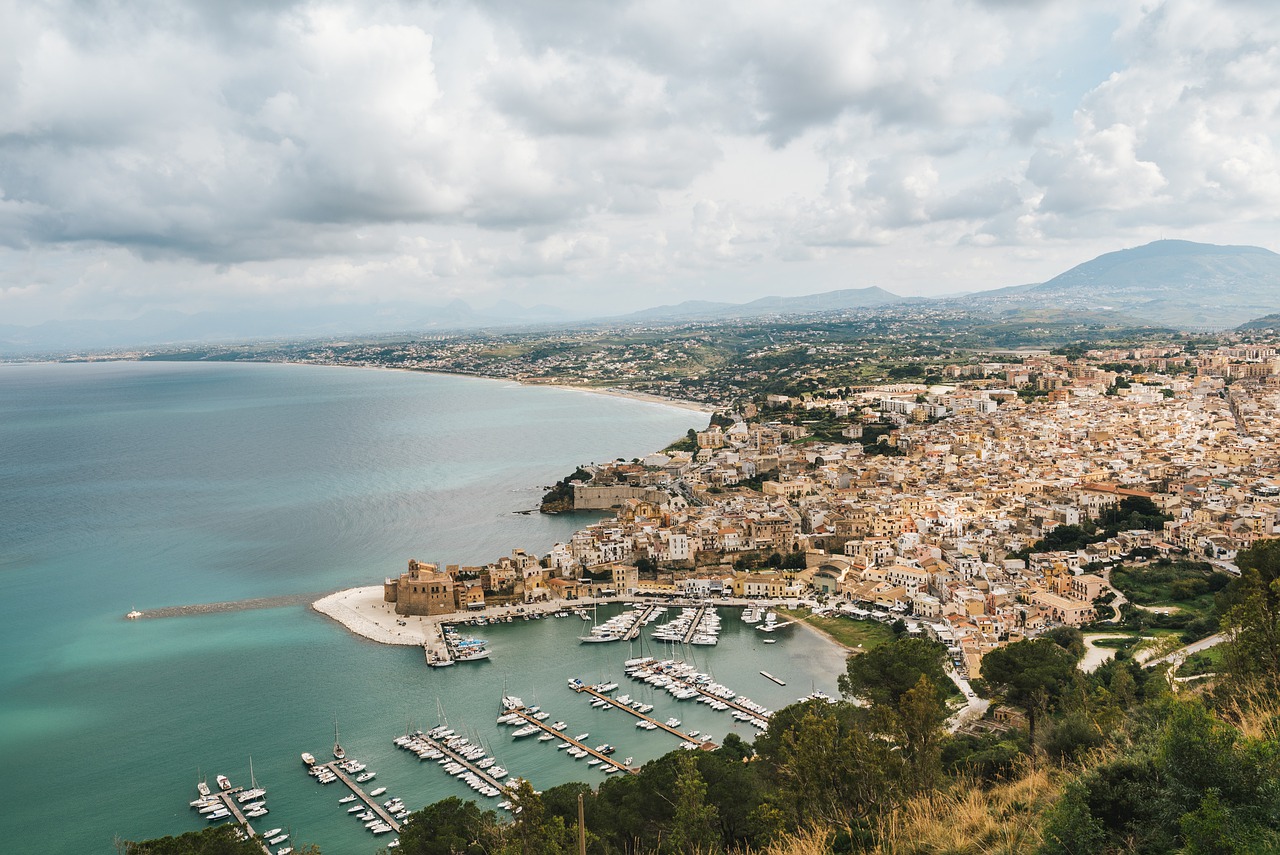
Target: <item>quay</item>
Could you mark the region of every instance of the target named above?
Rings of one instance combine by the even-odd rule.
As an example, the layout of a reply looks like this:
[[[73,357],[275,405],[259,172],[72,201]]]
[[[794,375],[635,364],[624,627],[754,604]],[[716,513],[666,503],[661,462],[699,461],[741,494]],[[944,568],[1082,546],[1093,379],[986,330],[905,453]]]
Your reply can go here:
[[[319,764],[332,771],[353,793],[385,823],[391,827],[394,832],[399,833],[401,829],[401,823],[392,816],[373,798],[367,795],[363,790],[348,774],[338,767],[337,761],[323,764]]]
[[[690,622],[689,627],[682,639],[684,644],[689,644],[691,640],[696,633],[701,622],[709,607],[706,603],[702,603],[698,607],[697,611]]]
[[[552,734],[557,738],[599,759],[603,764],[607,763],[619,770],[632,774],[636,774],[638,770],[614,759],[609,755],[603,754],[588,745],[584,744],[560,731],[553,730],[550,726],[535,718],[522,707],[503,714],[515,714],[528,723],[536,726],[545,732]]]
[[[654,603],[650,603],[645,606],[643,611],[634,618],[632,625],[623,636],[623,640],[632,641],[637,639],[641,633],[648,620],[658,606]]]
[[[583,684],[577,684],[572,687],[575,692],[588,694],[593,697],[604,701],[616,708],[623,710],[638,718],[651,723],[684,741],[696,744],[705,750],[711,750],[717,747],[714,742],[691,737],[679,730],[653,718],[603,693]]]
[[[763,676],[780,686],[784,686],[787,684],[782,680],[765,671],[758,672]]]

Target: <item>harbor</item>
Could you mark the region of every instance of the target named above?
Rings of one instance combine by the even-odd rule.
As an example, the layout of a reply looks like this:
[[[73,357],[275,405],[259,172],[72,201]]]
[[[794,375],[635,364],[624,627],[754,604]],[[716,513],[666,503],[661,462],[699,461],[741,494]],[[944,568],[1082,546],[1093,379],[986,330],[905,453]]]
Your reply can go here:
[[[250,840],[267,855],[289,855],[293,847],[284,847],[274,852],[269,846],[272,841],[282,843],[288,838],[287,834],[280,838],[281,829],[277,828],[267,834],[260,835],[253,827],[248,814],[252,814],[255,818],[266,814],[265,800],[266,790],[255,786],[247,791],[244,787],[233,786],[227,776],[217,775],[216,780],[218,788],[215,792],[203,781],[198,784],[198,797],[188,805],[208,822],[215,823],[231,820],[237,827],[237,834],[241,839]]]
[[[761,730],[767,729],[771,711],[749,699],[741,696],[731,689],[711,680],[710,675],[698,672],[694,666],[675,660],[657,661],[647,657],[642,659],[628,661],[626,673],[629,677],[666,690],[678,700],[698,699],[717,711],[731,710],[734,717]],[[780,686],[786,686],[785,682],[765,672],[759,672]]]
[[[477,802],[486,809],[499,809],[506,792],[490,797],[474,786],[508,785],[514,776],[527,776],[537,790],[573,781],[599,782],[620,776],[686,743],[718,745],[728,731],[750,740],[756,729],[702,703],[682,703],[663,688],[623,678],[634,648],[649,648],[649,634],[663,619],[657,605],[647,617],[659,616],[632,642],[582,645],[576,640],[591,623],[574,616],[504,620],[457,628],[487,640],[493,655],[490,661],[429,670],[415,647],[350,646],[321,619],[312,619],[315,635],[306,639],[307,651],[323,651],[347,673],[368,675],[369,679],[335,687],[333,702],[302,711],[301,720],[313,746],[327,732],[332,743],[334,712],[343,721],[342,742],[348,757],[358,757],[379,773],[376,779],[363,783],[346,774],[369,798],[360,798],[323,762],[318,764],[336,780],[328,787],[297,773],[299,725],[280,723],[282,738],[265,745],[259,736],[246,744],[240,731],[226,738],[227,754],[213,754],[201,764],[230,767],[238,756],[244,771],[231,777],[249,782],[245,753],[251,748],[257,777],[279,778],[271,799],[288,798],[288,816],[245,817],[257,833],[288,823],[297,840],[370,855],[397,835],[393,830],[374,837],[364,823],[386,821],[368,802],[383,804],[393,793],[414,809],[452,795]],[[684,660],[771,707],[795,701],[791,692],[758,676],[760,668],[808,688],[818,674],[810,660],[828,647],[810,632],[785,637],[775,646],[762,645],[763,634],[739,620],[740,608],[721,608],[723,626],[719,646],[685,648]],[[452,737],[436,741],[454,772],[393,742],[416,733],[405,721],[422,718],[422,710],[433,710],[427,732],[446,720],[474,746],[489,746],[483,758],[497,757],[487,769],[446,744]],[[550,714],[529,737],[512,739],[512,731],[531,724],[529,714],[517,716],[518,727],[495,724],[497,698],[512,693],[523,696],[526,710],[539,705]],[[612,693],[565,693],[567,677],[577,672],[596,685],[612,673],[623,686]],[[386,679],[400,679],[405,689],[392,702],[369,706]],[[619,714],[617,697],[630,690],[631,699],[652,705],[648,714]],[[627,605],[614,603],[597,606],[600,622],[632,611]],[[557,718],[565,718],[572,727],[543,742]],[[249,611],[238,614],[241,621],[255,622],[271,612]],[[177,784],[189,789],[197,769],[193,766]],[[563,660],[570,651],[575,658],[575,670],[565,674]],[[379,783],[391,784],[392,793],[371,796]],[[833,649],[828,668],[844,661],[840,651]],[[636,726],[642,723],[659,733],[646,738]],[[494,765],[511,770],[504,778],[493,777]],[[251,715],[260,702],[244,703],[243,715]],[[207,820],[192,813],[188,822],[204,826]],[[597,749],[606,743],[618,748],[607,755]],[[580,759],[567,756],[570,748],[583,753]],[[305,670],[314,653],[301,657]],[[606,706],[594,711],[588,705],[598,701]],[[146,626],[168,626],[172,622],[156,621]],[[330,637],[341,650],[325,647]],[[340,795],[354,800],[337,805]],[[666,725],[675,716],[681,724]]]

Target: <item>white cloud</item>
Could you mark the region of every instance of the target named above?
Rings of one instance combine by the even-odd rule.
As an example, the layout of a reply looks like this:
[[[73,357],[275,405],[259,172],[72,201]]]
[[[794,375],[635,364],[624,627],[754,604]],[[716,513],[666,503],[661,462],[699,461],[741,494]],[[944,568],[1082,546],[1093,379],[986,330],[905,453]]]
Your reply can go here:
[[[1280,14],[1273,3],[1224,0],[985,2],[938,0],[909,8],[890,0],[862,2],[690,4],[664,0],[607,4],[494,2],[431,7],[377,0],[297,3],[113,4],[0,2],[0,280],[8,316],[30,323],[51,317],[262,300],[315,302],[508,294],[529,301],[634,309],[666,293],[724,299],[813,291],[858,274],[910,292],[959,290],[1043,278],[1099,252],[1164,234],[1227,243],[1266,242],[1280,217]]]

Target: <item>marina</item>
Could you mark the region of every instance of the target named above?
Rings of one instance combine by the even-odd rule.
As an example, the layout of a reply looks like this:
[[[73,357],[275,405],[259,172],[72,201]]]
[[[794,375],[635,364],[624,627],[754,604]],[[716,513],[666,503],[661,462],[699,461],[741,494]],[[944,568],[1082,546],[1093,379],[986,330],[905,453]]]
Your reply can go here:
[[[495,797],[504,792],[506,785],[500,780],[508,775],[508,771],[499,766],[483,747],[472,744],[468,738],[457,735],[446,723],[427,731],[416,731],[396,738],[393,742],[397,747],[415,754],[422,760],[435,760],[448,773],[462,780],[483,796]]]
[[[349,775],[342,767],[343,764],[338,761],[334,761],[320,765],[331,772],[335,777],[348,787],[353,795],[366,806],[367,810],[372,812],[377,819],[391,831],[399,833],[401,826],[400,822],[382,805],[378,803],[372,795],[365,792]],[[376,825],[368,828],[375,834],[381,833]]]
[[[628,704],[610,696],[596,687],[586,685],[580,680],[570,679],[569,684],[575,692],[586,694],[615,708],[623,710],[651,726],[646,729],[658,729],[663,730],[680,739],[691,746],[710,750],[716,747],[715,743],[683,732],[675,725],[655,719]]]
[[[217,822],[229,819],[236,823],[242,836],[255,841],[266,855],[275,855],[268,845],[262,840],[254,829],[239,802],[241,796],[265,795],[265,790],[255,789],[246,792],[243,787],[233,787],[225,776],[218,775],[219,789],[215,792],[209,792],[209,787],[202,783],[198,788],[200,797],[190,803],[190,807],[195,810],[209,822]]]
[[[635,774],[637,769],[615,759],[609,754],[603,753],[582,741],[587,736],[571,737],[553,729],[543,721],[538,719],[526,708],[522,706],[505,711],[507,715],[514,715],[527,722],[527,726],[533,726],[553,735],[578,751],[583,752],[583,756],[590,755],[600,766]]]
[[[718,711],[732,710],[735,718],[751,724],[763,731],[773,713],[766,708],[711,680],[710,675],[697,672],[693,666],[676,660],[655,661],[650,658],[635,660],[628,660],[626,673],[629,677],[666,690],[678,700],[698,699]],[[759,672],[779,685],[786,685],[783,681],[764,672]]]

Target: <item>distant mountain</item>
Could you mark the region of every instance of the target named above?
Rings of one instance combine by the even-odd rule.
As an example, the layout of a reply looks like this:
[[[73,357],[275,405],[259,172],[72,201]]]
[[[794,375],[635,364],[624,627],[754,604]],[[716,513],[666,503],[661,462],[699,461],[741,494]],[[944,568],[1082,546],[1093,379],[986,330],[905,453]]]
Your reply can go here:
[[[257,311],[184,313],[169,311],[151,312],[130,320],[80,320],[49,322],[35,326],[0,325],[0,356],[62,353],[125,348],[143,348],[196,343],[229,343],[276,339],[398,333],[412,334],[427,331],[463,330],[480,327],[564,322],[569,319],[562,311],[546,306],[527,308],[508,301],[480,311],[459,299],[442,305],[404,304],[331,305],[268,313]]]
[[[1236,327],[1237,331],[1270,330],[1280,330],[1280,313],[1274,313],[1251,320]]]
[[[1102,313],[1186,329],[1227,329],[1264,314],[1280,311],[1280,255],[1263,248],[1246,246],[1222,246],[1175,240],[1163,240],[1134,248],[1108,253],[1077,266],[1044,283],[1004,288],[972,295],[964,303],[979,308],[1023,315],[1046,311]]]
[[[665,305],[639,311],[614,319],[619,320],[644,322],[651,321],[693,320],[720,318],[746,318],[770,315],[796,314],[876,307],[902,302],[904,298],[875,286],[858,289],[846,289],[795,297],[765,297],[743,304],[701,301],[687,301],[674,305]]]

